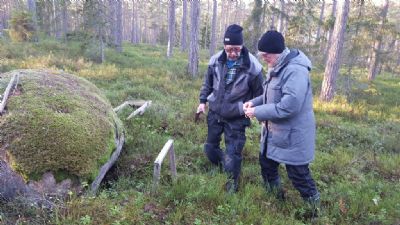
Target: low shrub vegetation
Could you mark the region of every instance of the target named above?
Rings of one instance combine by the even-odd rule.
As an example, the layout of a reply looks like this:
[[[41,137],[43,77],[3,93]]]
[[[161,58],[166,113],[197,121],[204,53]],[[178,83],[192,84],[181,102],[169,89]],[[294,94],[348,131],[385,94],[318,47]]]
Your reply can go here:
[[[317,137],[316,160],[310,165],[322,197],[322,209],[318,219],[312,221],[306,213],[306,206],[288,179],[284,167],[280,168],[285,189],[288,197],[285,202],[279,202],[263,190],[258,161],[259,124],[254,120],[247,133],[242,174],[238,193],[229,195],[224,190],[225,175],[210,165],[202,152],[207,130],[204,114],[198,124],[194,123],[194,115],[198,102],[198,95],[203,77],[193,78],[186,74],[187,55],[177,51],[171,59],[166,59],[166,46],[131,45],[125,43],[123,52],[119,54],[110,49],[106,50],[106,62],[99,65],[83,55],[77,47],[80,43],[76,41],[55,44],[49,39],[40,44],[18,43],[7,45],[0,43],[0,72],[5,72],[18,68],[50,68],[63,70],[88,79],[101,89],[114,107],[127,100],[137,99],[152,100],[153,104],[143,116],[126,119],[133,110],[127,108],[118,113],[125,127],[127,135],[123,151],[117,163],[107,176],[99,194],[94,197],[78,196],[74,193],[53,212],[33,214],[24,206],[10,203],[0,206],[0,221],[7,223],[23,223],[20,217],[30,222],[43,221],[53,224],[308,224],[400,224],[400,140],[400,76],[381,73],[373,83],[366,80],[366,71],[357,69],[350,79],[339,79],[337,96],[332,103],[319,102],[318,98],[323,72],[317,69],[312,72],[314,95],[314,105],[317,121]],[[164,162],[159,190],[155,196],[151,194],[153,163],[158,153],[168,139],[174,139],[177,161],[178,177],[175,182],[168,171],[168,161]],[[200,74],[204,74],[208,60],[204,51],[200,64]]]

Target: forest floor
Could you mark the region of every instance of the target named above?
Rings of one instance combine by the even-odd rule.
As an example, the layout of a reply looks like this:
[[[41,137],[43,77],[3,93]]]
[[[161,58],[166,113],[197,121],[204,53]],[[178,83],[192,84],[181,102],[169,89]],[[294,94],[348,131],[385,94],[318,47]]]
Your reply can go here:
[[[310,166],[321,195],[321,212],[317,220],[313,220],[308,216],[306,206],[288,179],[283,165],[280,170],[287,195],[286,201],[280,202],[266,192],[262,185],[258,161],[259,125],[255,120],[247,131],[247,140],[243,153],[244,158],[239,193],[229,194],[223,189],[227,176],[211,166],[202,151],[207,131],[204,115],[198,123],[193,123],[202,77],[192,78],[186,74],[187,54],[176,51],[171,59],[166,58],[166,46],[124,45],[124,51],[120,53],[107,49],[105,63],[99,64],[90,60],[90,49],[81,42],[60,43],[52,40],[45,40],[38,43],[27,43],[11,44],[0,41],[0,72],[29,68],[47,68],[61,70],[86,78],[101,89],[114,107],[126,101],[135,99],[152,100],[152,105],[143,115],[126,120],[132,109],[124,109],[119,115],[126,128],[126,142],[122,153],[116,165],[108,175],[96,197],[77,196],[74,192],[52,212],[15,202],[0,205],[0,224],[202,224],[387,224],[400,224],[400,90],[400,75],[380,74],[374,82],[367,82],[367,71],[363,68],[354,69],[350,77],[343,72],[338,81],[338,94],[332,103],[319,102],[318,97],[324,71],[317,69],[312,71],[314,106],[317,122],[316,159]],[[173,180],[168,168],[168,159],[163,165],[160,184],[157,194],[151,195],[153,164],[156,156],[168,139],[173,139],[177,160],[178,180]],[[201,75],[205,71],[208,60],[203,51],[200,66]]]

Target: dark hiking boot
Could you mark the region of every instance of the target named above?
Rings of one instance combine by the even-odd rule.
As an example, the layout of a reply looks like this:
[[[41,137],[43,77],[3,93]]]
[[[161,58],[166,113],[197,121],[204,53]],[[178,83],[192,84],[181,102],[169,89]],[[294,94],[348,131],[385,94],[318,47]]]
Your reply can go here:
[[[234,179],[230,179],[226,182],[225,187],[226,192],[232,194],[238,192],[238,181],[232,180]]]
[[[316,194],[312,196],[307,198],[303,198],[304,202],[307,204],[307,208],[309,208],[311,216],[310,214],[311,219],[312,218],[317,218],[319,216],[320,212],[320,193],[316,193]]]
[[[269,182],[266,186],[267,193],[271,194],[275,196],[277,200],[281,201],[285,201],[285,192],[281,185],[280,180],[278,180],[274,182]]]

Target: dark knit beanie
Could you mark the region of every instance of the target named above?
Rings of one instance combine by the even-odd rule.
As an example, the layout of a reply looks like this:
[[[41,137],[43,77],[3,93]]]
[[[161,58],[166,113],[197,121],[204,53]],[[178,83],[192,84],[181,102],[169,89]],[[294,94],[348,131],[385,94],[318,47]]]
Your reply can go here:
[[[224,39],[224,45],[242,45],[243,43],[243,37],[242,32],[243,28],[240,26],[236,24],[229,25],[225,32]]]
[[[261,38],[258,43],[258,50],[264,52],[274,54],[278,54],[282,53],[285,48],[285,43],[284,38],[280,32],[274,30],[270,30],[263,34]]]

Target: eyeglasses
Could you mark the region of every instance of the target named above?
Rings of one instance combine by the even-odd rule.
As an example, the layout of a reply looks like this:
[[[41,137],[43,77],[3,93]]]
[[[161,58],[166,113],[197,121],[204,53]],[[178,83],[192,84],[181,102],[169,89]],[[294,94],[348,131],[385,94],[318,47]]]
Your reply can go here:
[[[240,53],[242,48],[240,47],[227,47],[229,48],[225,48],[225,52],[229,54],[234,53],[238,54],[239,53]]]
[[[268,56],[269,54],[270,53],[262,52],[258,52],[257,55],[259,58],[264,58]]]

